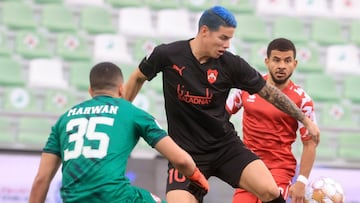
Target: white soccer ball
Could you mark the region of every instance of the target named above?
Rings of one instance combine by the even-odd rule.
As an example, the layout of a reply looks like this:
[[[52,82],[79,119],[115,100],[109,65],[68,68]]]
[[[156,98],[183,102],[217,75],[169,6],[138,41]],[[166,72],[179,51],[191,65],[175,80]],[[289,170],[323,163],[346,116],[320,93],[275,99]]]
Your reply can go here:
[[[316,179],[315,179],[309,184],[308,184],[306,188],[305,197],[306,203],[344,203],[344,192],[342,187],[338,182],[331,178],[327,177],[320,177]]]

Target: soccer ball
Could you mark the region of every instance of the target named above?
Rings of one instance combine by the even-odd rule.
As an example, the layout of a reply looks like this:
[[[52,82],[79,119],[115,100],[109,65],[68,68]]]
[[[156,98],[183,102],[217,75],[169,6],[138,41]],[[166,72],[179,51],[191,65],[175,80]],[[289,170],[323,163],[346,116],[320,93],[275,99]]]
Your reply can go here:
[[[344,193],[341,185],[333,179],[328,177],[321,177],[314,180],[310,183],[307,185],[305,195],[305,202],[308,203],[344,203]]]

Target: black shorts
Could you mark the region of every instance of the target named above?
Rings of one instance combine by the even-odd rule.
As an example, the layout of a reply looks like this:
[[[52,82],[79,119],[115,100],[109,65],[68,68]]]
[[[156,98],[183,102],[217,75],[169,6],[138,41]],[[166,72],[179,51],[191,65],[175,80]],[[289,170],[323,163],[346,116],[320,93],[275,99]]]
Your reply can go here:
[[[207,179],[212,176],[217,177],[230,185],[234,188],[239,188],[239,183],[240,177],[244,168],[251,162],[260,158],[247,148],[239,138],[237,141],[232,142],[224,147],[210,153],[199,155],[191,155],[202,173],[204,174]],[[168,174],[166,192],[177,189],[183,190],[187,190],[187,185],[190,180],[187,179],[175,169],[170,162],[168,165]]]

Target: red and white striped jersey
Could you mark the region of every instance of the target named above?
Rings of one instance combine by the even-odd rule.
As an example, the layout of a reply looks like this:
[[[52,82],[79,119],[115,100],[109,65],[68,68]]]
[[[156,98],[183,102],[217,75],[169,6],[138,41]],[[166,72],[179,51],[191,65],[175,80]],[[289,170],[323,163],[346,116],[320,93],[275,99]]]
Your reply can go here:
[[[226,109],[233,115],[243,107],[243,141],[248,148],[255,152],[265,163],[269,169],[277,169],[275,168],[289,169],[289,172],[295,174],[296,160],[291,150],[291,145],[295,142],[298,129],[302,140],[307,140],[311,138],[308,134],[306,129],[303,124],[287,114],[283,112],[262,98],[257,94],[252,95],[245,91],[240,90],[236,90],[227,99]],[[285,94],[312,120],[316,122],[313,102],[312,100],[301,87],[290,81],[289,85],[281,91]],[[267,75],[263,76],[266,80]]]

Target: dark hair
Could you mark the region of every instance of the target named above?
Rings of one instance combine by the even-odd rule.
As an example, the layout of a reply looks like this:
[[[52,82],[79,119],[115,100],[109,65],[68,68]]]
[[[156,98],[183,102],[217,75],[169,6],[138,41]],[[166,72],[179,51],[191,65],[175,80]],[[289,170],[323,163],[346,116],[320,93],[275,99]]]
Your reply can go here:
[[[219,29],[220,26],[231,27],[232,27],[236,28],[237,24],[236,20],[233,14],[225,8],[220,6],[215,6],[211,8],[204,11],[199,20],[199,30],[201,26],[206,25],[211,31],[215,31]]]
[[[272,40],[269,44],[267,48],[267,56],[269,59],[272,50],[287,51],[293,51],[294,57],[295,59],[296,57],[296,50],[295,46],[292,41],[285,38],[279,38]]]
[[[110,62],[101,62],[92,67],[89,78],[90,78],[90,86],[92,90],[101,90],[112,89],[117,88],[119,84],[123,82],[123,77],[121,69],[116,65]]]

